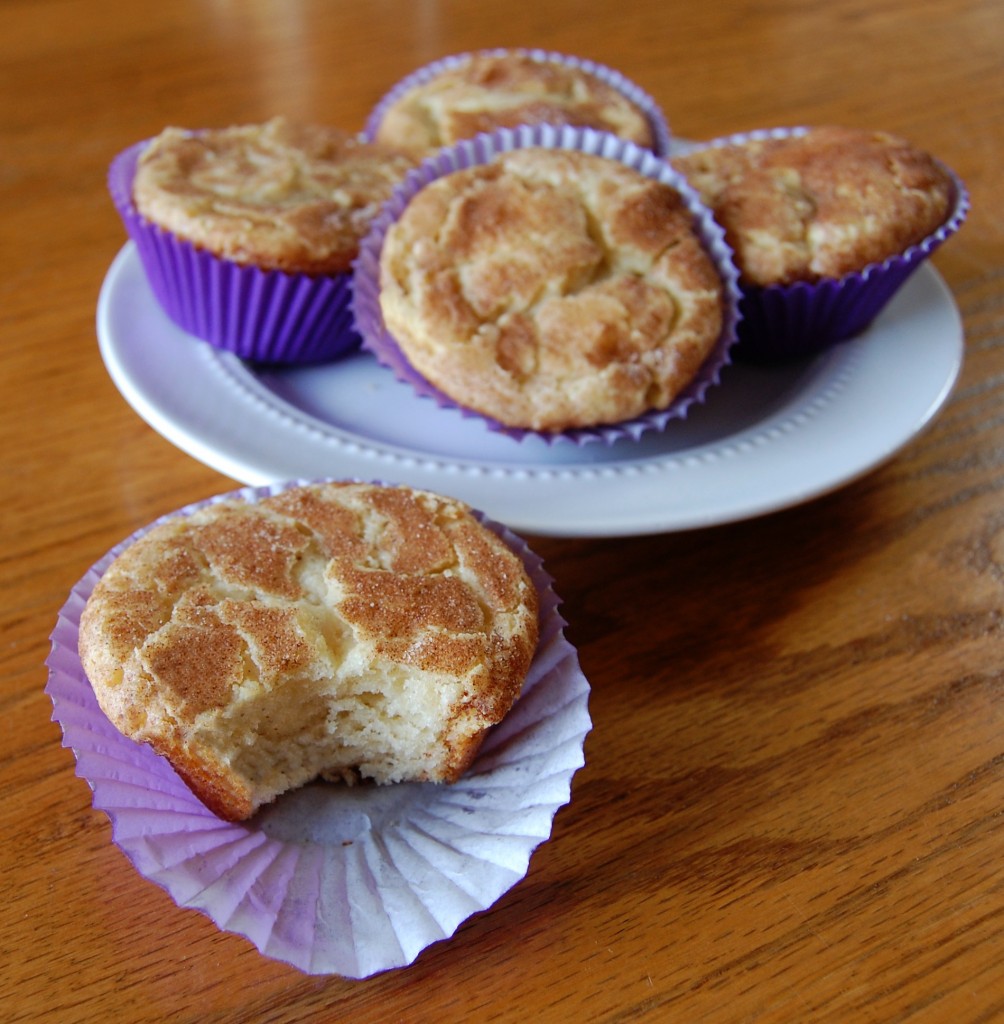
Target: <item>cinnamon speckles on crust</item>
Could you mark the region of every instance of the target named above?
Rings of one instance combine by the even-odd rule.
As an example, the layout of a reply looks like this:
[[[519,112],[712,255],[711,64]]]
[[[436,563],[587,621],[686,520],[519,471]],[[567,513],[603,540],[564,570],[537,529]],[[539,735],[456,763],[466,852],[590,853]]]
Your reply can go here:
[[[240,635],[234,626],[225,623],[213,609],[193,609],[189,614],[181,617],[168,628],[163,627],[141,645],[141,670],[191,715],[224,707],[228,702],[235,687],[239,686],[244,674],[243,647]]]
[[[309,545],[309,536],[301,532],[294,523],[268,519],[252,508],[234,510],[229,516],[213,518],[192,527],[192,542],[195,550],[203,553],[215,575],[233,585],[255,589],[278,597],[295,598],[301,595],[301,589],[294,576],[294,566]]]
[[[473,759],[486,729],[500,719],[516,699],[537,644],[538,597],[520,559],[460,502],[404,487],[335,483],[294,488],[254,504],[228,500],[158,525],[124,551],[101,578],[85,608],[80,625],[80,657],[103,710],[120,730],[169,757],[195,792],[218,814],[237,820],[284,791],[321,776],[362,775],[383,783],[405,780],[454,781]]]
[[[361,141],[333,127],[293,124],[279,117],[266,123],[193,132],[168,127],[150,143],[139,158],[132,194],[138,211],[155,224],[220,257],[265,269],[320,275],[347,271],[373,218],[415,161],[385,146]]]
[[[546,124],[569,125],[607,131],[648,148],[654,144],[652,129],[644,110],[598,76],[566,62],[513,51],[500,54],[472,54],[403,93],[384,113],[376,134],[377,140],[419,155],[498,128]]]
[[[363,533],[359,512],[340,503],[324,500],[316,490],[305,488],[293,488],[266,499],[260,503],[263,508],[273,509],[299,525],[299,529],[310,532],[329,558],[338,557],[361,561],[366,556],[367,546]]]
[[[414,368],[453,400],[511,427],[551,431],[616,423],[668,405],[692,379],[720,337],[724,320],[724,289],[719,272],[696,232],[691,214],[679,192],[614,160],[573,151],[529,147],[502,154],[489,163],[445,175],[420,190],[388,230],[381,254],[379,301],[385,324]]]
[[[898,254],[936,230],[948,218],[953,192],[949,174],[928,154],[888,133],[827,126],[809,129],[802,135],[749,140],[734,144],[709,146],[673,160],[673,165],[686,176],[721,222],[745,284],[764,286],[839,277]]]

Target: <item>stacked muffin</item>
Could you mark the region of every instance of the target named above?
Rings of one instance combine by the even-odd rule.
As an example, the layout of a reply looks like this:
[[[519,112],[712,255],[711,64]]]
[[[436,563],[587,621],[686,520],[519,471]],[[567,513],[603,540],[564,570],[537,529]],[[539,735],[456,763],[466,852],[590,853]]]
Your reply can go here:
[[[813,352],[864,330],[910,273],[963,221],[967,199],[962,183],[933,157],[886,133],[834,128],[773,130],[715,140],[668,160],[670,136],[664,115],[651,97],[617,71],[576,57],[517,48],[456,55],[422,67],[393,86],[375,106],[361,135],[284,122],[198,132],[173,129],[124,153],[112,167],[112,190],[160,302],[185,330],[247,359],[281,363],[331,361],[363,346],[416,390],[516,437],[611,441],[659,428],[704,398],[733,354],[770,359]]]
[[[672,162],[697,189],[723,227],[739,268],[743,297],[740,354],[758,361],[809,355],[860,333],[870,324],[912,272],[960,225],[968,207],[965,189],[954,174],[931,155],[889,133],[828,126],[737,134],[697,147]]]
[[[154,139],[129,148],[113,161],[108,181],[112,196],[141,258],[154,293],[169,316],[189,333],[248,360],[282,363],[309,363],[334,359],[359,345],[350,313],[350,267],[368,225],[413,163],[408,156],[329,127],[293,125],[279,117],[264,124],[198,131],[169,128]]]
[[[604,135],[572,129],[543,146],[541,129],[483,135],[477,159],[468,164],[462,149],[447,150],[439,159],[446,172],[413,180],[378,229],[365,242],[357,280],[357,315],[366,343],[387,365],[395,366],[395,349],[402,351],[406,377],[442,401],[474,411],[501,429],[583,437],[600,428],[622,430],[666,411],[686,391],[710,358],[718,369],[732,335],[729,258],[707,217],[681,190],[666,164],[628,143],[617,143],[615,156],[595,152]]]
[[[421,156],[485,132],[525,125],[566,125],[604,131],[665,155],[669,148],[669,132],[660,109],[646,93],[615,70],[582,59],[541,50],[492,50],[449,57],[422,67],[393,87],[375,107],[366,126],[367,137]]]

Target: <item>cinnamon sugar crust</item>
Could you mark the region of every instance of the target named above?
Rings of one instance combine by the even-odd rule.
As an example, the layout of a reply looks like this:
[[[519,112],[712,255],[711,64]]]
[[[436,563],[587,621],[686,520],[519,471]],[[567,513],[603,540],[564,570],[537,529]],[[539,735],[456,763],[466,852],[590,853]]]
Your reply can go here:
[[[644,111],[614,87],[593,74],[569,64],[514,51],[501,54],[474,54],[404,93],[386,109],[376,133],[376,140],[418,155],[499,128],[545,124],[570,125],[612,132],[620,137],[650,148],[654,143],[652,128]]]
[[[292,124],[278,117],[264,124],[194,132],[168,127],[146,147],[140,157],[133,186],[134,204],[144,217],[180,237],[225,259],[266,269],[320,275],[347,271],[374,216],[415,162],[384,145],[364,142],[335,128]]]
[[[744,283],[765,286],[840,277],[900,253],[936,230],[948,218],[953,192],[949,175],[931,156],[889,133],[825,126],[810,129],[802,136],[753,140],[741,144],[707,147],[671,161],[699,192],[725,230]]]
[[[538,597],[520,559],[461,503],[426,492],[364,484],[333,483],[295,488],[254,504],[226,501],[159,525],[120,554],[96,586],[80,620],[80,656],[101,707],[119,730],[167,757],[201,800],[221,817],[241,821],[278,794],[322,776],[370,778],[381,784],[407,780],[454,782],[470,764],[487,729],[502,718],[517,698],[537,644]]]
[[[575,151],[528,148],[502,154],[491,162],[436,179],[417,194],[388,231],[381,254],[380,303],[385,324],[415,369],[456,402],[510,426],[548,432],[620,422],[650,410],[665,408],[691,380],[721,335],[724,317],[724,290],[717,268],[694,229],[692,215],[677,191],[616,161]]]

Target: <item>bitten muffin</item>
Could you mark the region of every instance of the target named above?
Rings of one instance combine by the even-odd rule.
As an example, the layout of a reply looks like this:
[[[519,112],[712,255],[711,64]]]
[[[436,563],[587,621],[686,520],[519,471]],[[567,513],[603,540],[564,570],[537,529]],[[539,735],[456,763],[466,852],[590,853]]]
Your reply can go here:
[[[415,369],[453,401],[510,427],[549,432],[621,422],[649,410],[666,408],[693,377],[720,337],[725,313],[723,279],[694,227],[692,215],[678,190],[614,160],[577,151],[529,147],[499,154],[490,162],[436,178],[417,193],[387,231],[381,253],[379,303],[386,327]]]
[[[102,576],[82,612],[79,635],[80,658],[101,707],[118,730],[165,756],[197,796],[223,819],[243,820],[280,794],[318,778],[453,782],[467,769],[489,727],[503,718],[519,693],[538,639],[538,596],[520,558],[462,502],[405,487],[344,483],[298,486],[256,503],[230,499],[163,522],[125,549]]]
[[[447,62],[425,81],[415,82],[385,107],[375,131],[377,141],[419,155],[498,128],[546,124],[586,127],[606,131],[650,149],[656,144],[649,111],[618,88],[579,64],[551,55],[513,50],[463,55],[455,61]]]
[[[671,161],[698,191],[724,229],[744,284],[763,287],[838,278],[900,253],[925,238],[946,221],[953,203],[953,186],[946,169],[931,156],[889,133],[825,126],[779,137],[750,137],[724,145],[713,144]]]
[[[138,159],[132,197],[139,212],[155,224],[224,259],[269,270],[317,275],[347,272],[373,217],[413,164],[410,158],[385,146],[367,142],[332,127],[294,124],[280,117],[263,124],[194,132],[168,127],[147,146]]]

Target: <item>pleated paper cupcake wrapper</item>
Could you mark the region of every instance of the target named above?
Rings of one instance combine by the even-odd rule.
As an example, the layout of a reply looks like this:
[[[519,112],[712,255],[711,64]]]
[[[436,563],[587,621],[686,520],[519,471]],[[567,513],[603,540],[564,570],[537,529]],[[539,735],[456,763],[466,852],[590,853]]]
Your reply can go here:
[[[739,341],[733,353],[737,361],[765,364],[776,363],[820,353],[834,345],[857,336],[867,329],[908,279],[943,242],[959,230],[969,211],[969,196],[964,184],[953,171],[941,164],[953,183],[952,209],[946,221],[927,237],[899,254],[838,279],[825,279],[816,283],[800,282],[785,286],[758,287],[740,284],[742,319],[739,326]],[[769,129],[733,135],[712,141],[707,146],[738,144],[752,139],[783,138],[806,134],[806,127]],[[690,147],[691,152],[705,147]]]
[[[642,111],[648,120],[653,140],[652,150],[660,156],[670,152],[671,133],[663,110],[645,90],[617,70],[584,58],[538,48],[495,48],[473,52],[456,54],[432,62],[417,69],[396,83],[377,103],[367,119],[363,133],[366,138],[373,140],[389,108],[408,92],[447,71],[461,66],[473,57],[492,57],[510,54],[527,56],[536,61],[563,64],[591,75],[613,88]]]
[[[722,230],[685,180],[665,161],[648,150],[604,132],[570,127],[526,126],[487,133],[442,150],[409,173],[377,217],[362,242],[354,269],[353,300],[356,321],[364,346],[401,381],[411,385],[418,395],[435,401],[440,407],[458,409],[462,416],[482,421],[490,430],[521,440],[532,435],[550,444],[568,442],[580,445],[595,442],[610,444],[627,439],[636,440],[647,432],[663,430],[670,421],[685,417],[692,406],[704,401],[708,390],[719,383],[721,372],[730,361],[730,351],[737,338],[739,292],[737,272]],[[386,235],[414,195],[431,182],[447,174],[488,162],[502,152],[529,147],[575,150],[619,161],[644,175],[669,185],[680,193],[693,217],[694,227],[717,268],[723,284],[725,313],[721,335],[694,377],[666,409],[653,411],[620,423],[555,432],[540,432],[510,427],[454,401],[421,375],[412,365],[385,324],[380,304],[380,255]]]
[[[109,168],[108,187],[115,205],[140,258],[154,295],[167,315],[185,331],[215,347],[250,361],[273,364],[309,364],[332,361],[358,348],[360,340],[351,315],[351,273],[317,276],[262,269],[220,258],[155,225],[140,214],[132,201],[132,184],[139,155],[149,143],[144,141],[126,149],[116,157]]]
[[[533,850],[550,836],[555,813],[569,801],[572,778],[584,761],[584,739],[590,729],[587,683],[579,668],[576,651],[564,637],[559,601],[540,559],[512,532],[482,517],[522,558],[541,595],[541,639],[521,695],[507,717],[489,733],[470,771],[454,785],[408,784],[389,786],[315,784],[285,795],[246,823],[232,824],[217,818],[191,793],[165,759],[118,733],[100,709],[76,653],[80,612],[95,584],[117,554],[156,524],[143,528],[96,563],[71,591],[52,634],[47,688],[66,746],[73,748],[78,772],[92,787],[94,807],[109,814],[114,841],[142,875],[164,888],[180,907],[200,909],[223,930],[245,936],[265,955],[309,973],[361,978],[410,964],[429,945],[451,937],[464,920],[487,909],[525,876]],[[288,484],[244,489],[187,507],[180,514],[235,496],[252,501],[282,490]]]

